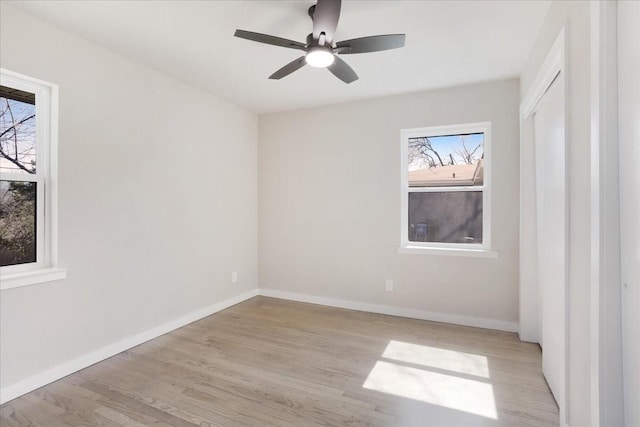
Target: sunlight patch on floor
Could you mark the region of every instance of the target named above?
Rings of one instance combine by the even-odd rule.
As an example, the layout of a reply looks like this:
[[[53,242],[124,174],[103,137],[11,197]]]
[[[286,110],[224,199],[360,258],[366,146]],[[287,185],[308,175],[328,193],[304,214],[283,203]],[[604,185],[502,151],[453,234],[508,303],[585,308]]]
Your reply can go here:
[[[492,419],[498,419],[495,399],[492,385],[488,381],[489,371],[487,358],[483,356],[396,341],[391,341],[382,356],[382,360],[377,361],[364,383],[363,388],[423,402]]]
[[[486,357],[478,355],[432,347],[397,341],[390,341],[382,356],[383,358],[433,368],[441,369],[484,378],[489,378],[488,362]]]

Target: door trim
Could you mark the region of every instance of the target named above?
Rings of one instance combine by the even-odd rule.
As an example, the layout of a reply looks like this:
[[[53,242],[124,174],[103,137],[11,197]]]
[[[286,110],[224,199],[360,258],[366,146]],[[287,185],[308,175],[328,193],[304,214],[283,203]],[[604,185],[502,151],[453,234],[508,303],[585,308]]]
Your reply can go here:
[[[520,114],[521,118],[527,119],[534,113],[535,109],[557,75],[565,68],[564,64],[565,60],[565,34],[564,27],[560,32],[548,53],[533,82],[529,90],[520,105]]]
[[[591,221],[590,332],[591,420],[593,426],[623,425],[624,421],[622,360],[622,320],[620,244],[619,154],[618,131],[618,99],[617,2],[604,2],[590,3],[591,21],[591,62],[590,66],[591,80],[591,133],[590,137]]]
[[[540,342],[541,325],[539,299],[540,291],[537,281],[537,257],[535,199],[535,139],[533,123],[533,116],[540,101],[556,78],[563,78],[564,114],[565,118],[564,137],[566,153],[565,160],[565,279],[565,351],[564,408],[560,408],[560,422],[569,426],[570,402],[569,380],[570,374],[570,349],[569,345],[570,339],[569,317],[570,313],[569,273],[570,269],[569,223],[570,211],[570,166],[569,161],[570,157],[567,144],[570,139],[568,121],[570,117],[568,67],[566,55],[567,33],[564,26],[560,31],[537,73],[531,86],[520,105],[520,279],[520,312],[519,333],[522,341]]]

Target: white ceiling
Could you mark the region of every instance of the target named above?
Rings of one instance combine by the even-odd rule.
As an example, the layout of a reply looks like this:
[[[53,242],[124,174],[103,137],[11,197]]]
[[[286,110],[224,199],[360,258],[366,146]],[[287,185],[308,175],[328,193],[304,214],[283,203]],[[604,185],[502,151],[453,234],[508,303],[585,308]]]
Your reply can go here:
[[[314,1],[69,1],[9,2],[17,7],[107,48],[255,112],[264,113],[331,104],[368,98],[519,76],[524,66],[551,1],[498,1],[479,0],[463,1],[344,1],[335,41],[377,34],[406,33],[406,48],[383,52],[343,56],[361,78],[348,86],[326,70],[306,67],[279,81],[267,77],[285,64],[300,56],[300,51],[261,44],[233,37],[235,28],[266,33],[304,42],[313,25],[306,11]]]

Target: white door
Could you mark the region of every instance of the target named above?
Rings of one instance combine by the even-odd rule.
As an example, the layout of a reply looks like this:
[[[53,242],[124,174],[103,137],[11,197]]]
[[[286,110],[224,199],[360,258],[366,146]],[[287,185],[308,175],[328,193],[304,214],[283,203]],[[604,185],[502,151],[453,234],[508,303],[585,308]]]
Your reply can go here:
[[[563,79],[560,73],[549,88],[536,108],[534,120],[536,163],[536,201],[538,277],[540,293],[542,365],[545,376],[562,414],[564,413],[565,391],[565,337],[566,245],[566,180]]]
[[[626,426],[640,426],[640,77],[640,2],[632,1],[619,1],[618,6],[618,76],[620,180],[621,277],[623,285],[622,292],[622,314],[623,368],[625,421]]]

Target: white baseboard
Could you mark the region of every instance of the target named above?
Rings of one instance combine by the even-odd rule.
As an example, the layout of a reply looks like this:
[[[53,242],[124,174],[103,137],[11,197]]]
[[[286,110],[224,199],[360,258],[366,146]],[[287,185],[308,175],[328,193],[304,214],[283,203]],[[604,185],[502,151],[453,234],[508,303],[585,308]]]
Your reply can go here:
[[[413,309],[373,304],[301,294],[269,289],[259,288],[257,294],[263,296],[340,308],[411,318],[489,329],[511,332],[518,332],[518,324],[514,322],[449,314]]]
[[[425,320],[512,332],[518,332],[518,325],[514,322],[464,316],[382,305],[378,305],[347,300],[343,300],[267,289],[255,289],[196,311],[152,329],[109,345],[16,383],[0,389],[0,405],[36,389],[115,355],[136,346],[212,314],[259,295],[276,298],[368,312]]]
[[[4,403],[59,379],[113,356],[126,350],[205,317],[220,311],[258,295],[258,289],[250,291],[209,306],[168,322],[162,325],[117,342],[87,354],[16,383],[0,389],[0,404]]]
[[[539,338],[535,335],[533,333],[529,333],[519,329],[518,333],[520,341],[539,344],[540,342]]]

